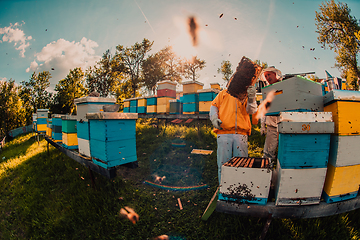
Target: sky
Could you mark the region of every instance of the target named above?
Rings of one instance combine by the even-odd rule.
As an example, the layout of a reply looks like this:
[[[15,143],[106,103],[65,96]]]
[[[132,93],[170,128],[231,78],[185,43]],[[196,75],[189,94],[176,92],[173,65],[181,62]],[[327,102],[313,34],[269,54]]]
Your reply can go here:
[[[0,80],[14,79],[16,83],[28,81],[34,72],[50,71],[52,77],[50,81],[50,92],[59,81],[66,77],[70,70],[80,66],[84,70],[95,65],[108,48],[113,55],[117,46],[130,47],[146,38],[154,42],[149,55],[171,45],[179,57],[188,57],[195,55],[206,62],[206,67],[198,72],[200,76],[197,80],[204,84],[204,88],[209,88],[211,83],[220,83],[224,88],[225,82],[217,71],[223,60],[231,61],[233,71],[243,56],[266,63],[270,66],[274,66],[286,74],[313,72],[320,78],[326,78],[325,69],[334,77],[340,77],[340,72],[335,67],[335,53],[329,49],[323,49],[317,40],[315,21],[315,11],[319,11],[320,0],[117,0],[64,0],[60,1],[50,0],[0,0]],[[187,24],[189,17],[195,17],[199,27],[197,47],[192,46]],[[360,1],[356,0],[341,1],[346,3],[351,10],[351,15],[360,20]]]

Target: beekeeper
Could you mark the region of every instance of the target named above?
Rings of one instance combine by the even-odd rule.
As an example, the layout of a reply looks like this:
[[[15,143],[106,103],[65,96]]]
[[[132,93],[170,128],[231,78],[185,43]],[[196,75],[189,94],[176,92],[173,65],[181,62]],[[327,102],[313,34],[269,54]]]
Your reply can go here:
[[[260,131],[262,136],[266,134],[263,157],[266,158],[271,158],[272,160],[276,160],[276,151],[278,144],[278,130],[279,116],[266,116],[261,119],[261,126]],[[273,66],[272,66],[263,70],[260,76],[260,80],[264,82],[266,86],[273,84],[282,80],[282,75],[281,71],[277,69]]]
[[[210,120],[215,128],[214,131],[217,135],[217,154],[218,174],[218,178],[220,185],[221,173],[221,166],[235,156],[240,157],[248,157],[248,137],[251,133],[251,123],[249,114],[253,114],[257,111],[256,94],[256,89],[253,85],[247,88],[247,98],[243,103],[238,99],[230,95],[225,88],[220,92],[212,102],[210,109]]]

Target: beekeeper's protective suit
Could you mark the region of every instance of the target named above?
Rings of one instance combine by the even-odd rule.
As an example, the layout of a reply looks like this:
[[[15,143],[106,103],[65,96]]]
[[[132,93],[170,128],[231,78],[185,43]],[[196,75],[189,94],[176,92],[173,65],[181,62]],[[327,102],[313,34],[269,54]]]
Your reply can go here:
[[[210,120],[215,128],[213,132],[217,133],[217,153],[218,175],[219,182],[220,184],[221,172],[221,166],[228,161],[234,156],[241,157],[248,157],[248,136],[251,132],[251,123],[249,114],[254,114],[257,110],[257,105],[255,97],[256,93],[256,90],[254,86],[250,86],[247,91],[248,97],[243,103],[238,99],[230,95],[226,90],[222,90],[213,101],[210,110]]]

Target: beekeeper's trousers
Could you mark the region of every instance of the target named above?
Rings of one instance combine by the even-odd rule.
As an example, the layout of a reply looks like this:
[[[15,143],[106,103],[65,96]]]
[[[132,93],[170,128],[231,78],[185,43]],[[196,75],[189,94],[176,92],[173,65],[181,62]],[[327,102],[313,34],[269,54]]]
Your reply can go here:
[[[248,157],[248,137],[247,135],[237,134],[218,134],[217,137],[217,154],[218,174],[218,178],[220,186],[221,184],[221,166],[228,161],[233,157]]]
[[[276,151],[278,144],[278,132],[276,127],[268,126],[267,125],[266,137],[264,147],[264,153],[263,157],[266,158],[271,158],[274,162],[276,159]]]

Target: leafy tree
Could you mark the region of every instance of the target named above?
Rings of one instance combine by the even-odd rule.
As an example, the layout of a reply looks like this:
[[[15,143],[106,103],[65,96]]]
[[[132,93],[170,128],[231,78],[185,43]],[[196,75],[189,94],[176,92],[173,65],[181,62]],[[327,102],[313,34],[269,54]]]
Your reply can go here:
[[[18,93],[19,93],[20,87],[16,86],[14,80],[10,79],[9,81],[0,81],[0,136],[2,137],[6,135],[10,130],[20,127],[24,126],[26,123],[26,112],[22,105],[22,101]]]
[[[179,82],[181,81],[181,76],[180,61],[172,50],[172,47],[165,47],[165,48],[156,53],[151,55],[144,61],[142,66],[143,80],[144,84],[147,89],[151,91],[155,94],[156,86],[157,82],[167,80]]]
[[[125,75],[127,75],[127,81],[130,81],[132,97],[135,97],[137,89],[139,88],[139,85],[142,80],[141,75],[141,67],[145,59],[146,54],[150,51],[153,44],[153,42],[151,42],[147,39],[145,37],[141,43],[136,42],[133,46],[129,47],[125,47],[119,44],[116,48],[116,52],[114,58],[118,63],[123,65],[125,69],[124,70]]]
[[[107,97],[113,94],[117,85],[118,81],[121,81],[122,76],[122,72],[125,70],[123,65],[115,60],[111,55],[110,50],[107,50],[103,55],[102,59],[100,60],[94,68],[90,67],[86,74],[86,81],[89,92],[93,92],[95,91],[99,93],[101,97]]]
[[[59,81],[59,83],[55,86],[55,90],[57,93],[54,100],[56,105],[58,105],[62,109],[61,113],[71,113],[71,114],[75,113],[75,108],[74,99],[86,96],[88,90],[84,86],[85,82],[84,73],[81,68],[74,68],[76,69],[70,70],[69,74],[63,79]]]
[[[33,108],[33,110],[35,113],[37,109],[46,109],[50,107],[50,101],[52,94],[46,91],[48,90],[46,90],[50,85],[50,81],[51,75],[48,71],[44,71],[37,74],[34,72],[31,77],[29,81],[29,82],[22,81],[21,83],[23,87],[20,94],[24,100],[30,102],[30,104]]]
[[[197,71],[203,69],[206,65],[206,64],[205,60],[201,60],[196,56],[190,60],[186,60],[186,59],[182,61],[182,72],[183,76],[187,79],[191,79],[194,81],[195,81],[199,78],[199,74],[197,74]]]
[[[360,70],[358,66],[358,60],[357,55],[360,49],[360,40],[357,36],[360,30],[356,17],[350,15],[351,10],[349,8],[346,3],[337,2],[336,4],[334,0],[326,1],[319,6],[320,11],[316,12],[316,18],[315,18],[318,36],[317,38],[319,43],[321,43],[323,48],[327,46],[337,54],[335,66],[339,68],[347,78],[348,83],[353,86],[354,89],[358,90],[358,80],[360,77]]]
[[[233,74],[232,65],[230,61],[228,60],[223,60],[221,64],[221,65],[220,69],[219,67],[217,71],[220,75],[220,72],[223,76],[222,79],[227,82],[228,82]]]

